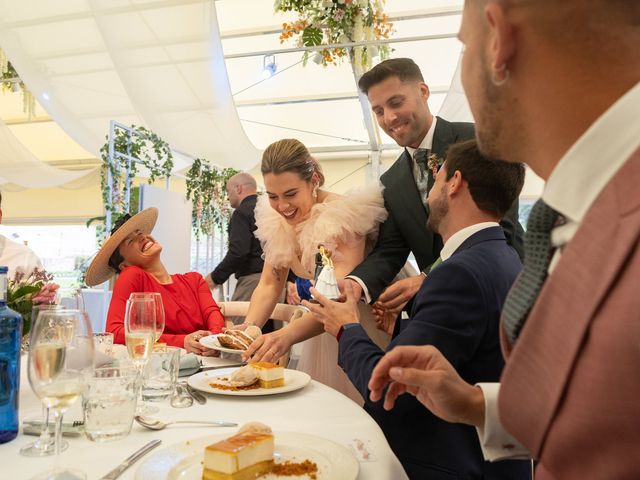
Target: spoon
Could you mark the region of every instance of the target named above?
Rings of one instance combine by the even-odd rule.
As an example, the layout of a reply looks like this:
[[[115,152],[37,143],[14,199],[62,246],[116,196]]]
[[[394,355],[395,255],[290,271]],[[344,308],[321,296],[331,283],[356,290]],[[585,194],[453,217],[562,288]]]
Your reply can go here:
[[[232,427],[237,426],[237,423],[222,421],[203,421],[197,420],[193,421],[187,420],[181,420],[166,422],[158,419],[136,415],[134,418],[138,423],[147,428],[154,430],[161,430],[172,424],[194,424],[209,425],[221,427]]]

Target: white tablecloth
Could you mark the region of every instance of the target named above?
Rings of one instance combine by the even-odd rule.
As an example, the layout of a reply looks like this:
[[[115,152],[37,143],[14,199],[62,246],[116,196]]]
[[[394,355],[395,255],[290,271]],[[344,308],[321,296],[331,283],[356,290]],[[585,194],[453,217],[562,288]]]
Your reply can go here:
[[[270,425],[276,434],[280,431],[293,431],[321,436],[346,446],[353,444],[355,439],[363,441],[372,457],[372,461],[361,461],[359,479],[401,480],[407,477],[377,424],[364,410],[342,394],[312,380],[304,389],[286,394],[258,397],[234,397],[218,395],[208,395],[208,402],[202,406],[196,403],[193,407],[181,409],[171,408],[167,402],[153,403],[161,409],[157,417],[165,419],[184,419],[188,420],[209,419],[228,420],[242,424],[249,421],[259,421]],[[134,423],[132,433],[124,439],[105,443],[94,443],[83,437],[67,438],[70,444],[68,450],[62,453],[59,462],[60,467],[72,467],[84,470],[89,480],[99,479],[141,446],[154,439],[162,439],[162,444],[153,451],[187,440],[217,433],[234,433],[236,428],[195,427],[171,426],[162,431],[147,430]],[[19,449],[37,437],[20,435],[15,440],[0,446],[0,478],[10,480],[24,480],[53,466],[53,457],[29,458],[19,455]],[[31,391],[23,367],[21,382],[20,418],[39,418],[41,411],[40,402]],[[81,419],[80,401],[64,416],[68,420]],[[144,456],[139,462],[127,470],[121,478],[127,480],[132,480],[139,464],[144,461]],[[223,359],[204,359],[207,364],[223,364]]]

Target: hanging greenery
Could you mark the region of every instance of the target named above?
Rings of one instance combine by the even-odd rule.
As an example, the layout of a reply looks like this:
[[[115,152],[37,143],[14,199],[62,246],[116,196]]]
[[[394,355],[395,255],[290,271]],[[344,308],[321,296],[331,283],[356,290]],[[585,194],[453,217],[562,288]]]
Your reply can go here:
[[[239,172],[232,168],[219,169],[210,165],[206,160],[197,158],[192,164],[186,175],[187,197],[192,203],[193,207],[192,216],[192,225],[197,239],[201,234],[211,235],[216,226],[222,230],[226,227],[231,211],[226,192],[226,184],[230,177]]]
[[[21,91],[23,100],[23,111],[27,116],[29,120],[33,119],[35,116],[35,98],[25,85],[2,49],[0,49],[0,84],[4,92],[8,91],[13,92]]]
[[[106,210],[111,212],[113,221],[125,213],[137,213],[139,189],[131,185],[129,212],[125,211],[126,202],[125,195],[127,178],[131,183],[138,172],[138,162],[131,162],[131,166],[127,170],[127,156],[135,158],[149,171],[148,183],[153,183],[156,179],[169,176],[173,167],[173,159],[169,145],[156,134],[140,126],[131,126],[138,135],[130,135],[126,129],[115,128],[114,151],[122,155],[116,155],[113,162],[109,163],[109,140],[99,149],[103,163],[101,171],[101,186],[103,202]],[[229,178],[239,171],[231,168],[219,169],[210,165],[206,160],[196,158],[186,175],[187,197],[193,203],[192,223],[196,236],[212,234],[215,226],[224,229],[230,215],[231,208],[226,195],[226,184]],[[103,225],[98,228],[100,236],[99,241],[103,240],[107,233]],[[112,187],[110,190],[107,177],[110,171],[112,178]],[[104,217],[99,217],[93,220],[104,222]]]
[[[133,194],[133,180],[136,176],[139,166],[138,162],[131,162],[129,168],[126,156],[137,158],[148,171],[148,183],[153,183],[156,179],[169,177],[173,166],[173,157],[169,144],[151,131],[141,126],[131,125],[132,130],[138,134],[134,135],[122,128],[115,128],[114,150],[115,154],[113,162],[109,162],[109,138],[100,150],[101,158],[103,162],[101,170],[101,187],[103,202],[106,210],[115,215],[127,214],[125,193],[127,180],[131,182],[131,190]],[[133,197],[131,194],[129,206],[137,208],[137,203],[132,202]],[[109,172],[112,177],[112,188],[109,188],[108,179]]]
[[[367,70],[372,66],[372,57],[379,56],[384,59],[389,57],[389,47],[385,45],[373,45],[357,47],[348,50],[344,48],[331,48],[331,44],[349,43],[384,39],[389,38],[393,27],[383,9],[384,0],[276,0],[274,7],[275,12],[294,12],[298,14],[297,20],[284,23],[280,43],[296,37],[298,46],[319,46],[324,45],[328,47],[319,51],[315,60],[325,66],[339,63],[347,56],[359,72]],[[310,52],[304,52],[303,58],[305,65]]]

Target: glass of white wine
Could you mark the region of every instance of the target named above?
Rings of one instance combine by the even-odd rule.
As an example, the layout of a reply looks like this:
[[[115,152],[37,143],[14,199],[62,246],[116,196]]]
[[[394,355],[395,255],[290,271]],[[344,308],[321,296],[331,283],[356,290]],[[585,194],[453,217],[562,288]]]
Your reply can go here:
[[[55,452],[54,440],[51,435],[49,429],[49,408],[44,404],[42,405],[43,413],[43,426],[41,434],[37,440],[26,445],[20,449],[20,454],[24,456],[33,457],[37,457],[53,455]],[[40,311],[51,310],[59,310],[64,308],[60,305],[55,305],[41,304],[33,306],[31,314],[31,323],[35,322]],[[61,438],[60,449],[60,453],[68,448],[68,442]]]
[[[53,469],[33,478],[35,480],[71,478],[76,479],[86,479],[84,472],[58,468],[57,464],[61,443],[61,428],[63,414],[81,395],[86,383],[88,375],[94,370],[94,346],[90,321],[86,314],[77,310],[43,310],[39,314],[32,328],[28,364],[28,378],[32,389],[54,416],[55,422],[55,447],[56,463]]]
[[[130,294],[129,299],[147,298],[151,298],[155,303],[156,315],[155,342],[157,342],[162,334],[164,330],[165,326],[165,312],[164,308],[161,294],[157,292],[134,292]]]
[[[139,374],[139,400],[137,414],[148,414],[156,412],[158,410],[147,406],[144,402],[142,395],[142,382],[144,369],[149,359],[155,341],[156,315],[156,304],[153,298],[147,297],[127,299],[125,314],[125,341],[129,355]]]

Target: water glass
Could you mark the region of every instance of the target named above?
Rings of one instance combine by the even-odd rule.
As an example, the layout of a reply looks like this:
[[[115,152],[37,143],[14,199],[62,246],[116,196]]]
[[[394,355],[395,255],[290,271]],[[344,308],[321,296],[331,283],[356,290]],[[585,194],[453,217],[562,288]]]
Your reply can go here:
[[[180,349],[176,347],[166,346],[156,346],[153,350],[149,360],[145,368],[143,375],[142,396],[144,400],[159,401],[168,398],[174,390],[178,378],[180,358]]]
[[[131,430],[136,408],[138,373],[136,369],[132,364],[128,363],[121,366],[97,368],[94,373],[88,380],[87,387],[83,393],[83,407],[85,426],[85,434],[91,441],[102,442],[119,439],[128,435]]]
[[[111,356],[113,352],[114,337],[113,333],[109,332],[99,332],[97,333],[93,333],[94,344],[96,352],[99,352],[109,356]]]

